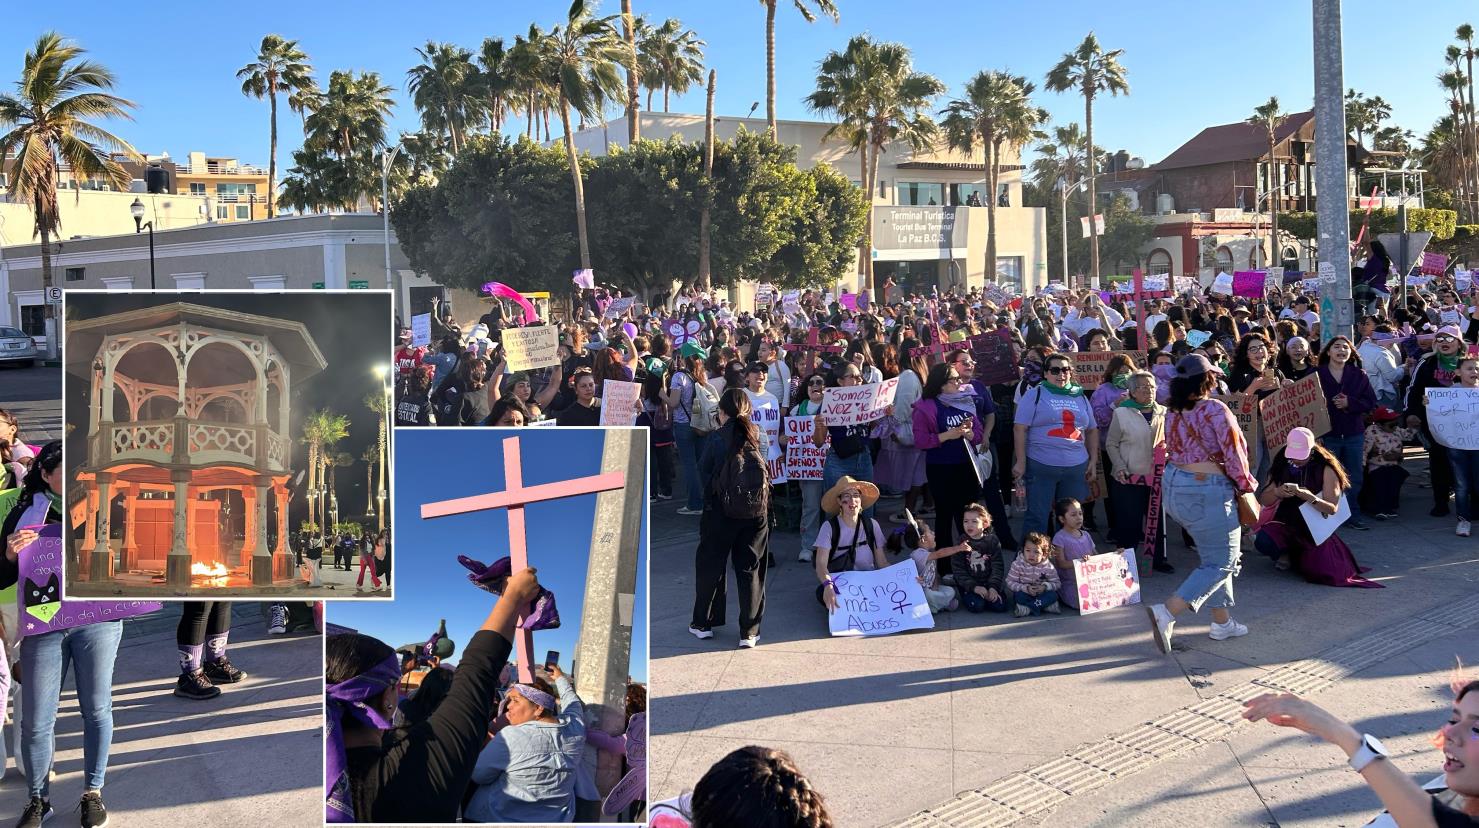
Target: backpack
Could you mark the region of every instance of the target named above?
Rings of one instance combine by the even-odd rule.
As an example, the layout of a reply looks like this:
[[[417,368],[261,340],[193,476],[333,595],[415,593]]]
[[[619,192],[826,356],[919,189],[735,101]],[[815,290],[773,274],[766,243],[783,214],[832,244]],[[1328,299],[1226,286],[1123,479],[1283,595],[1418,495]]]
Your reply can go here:
[[[689,411],[690,425],[693,432],[701,436],[709,434],[718,428],[718,398],[711,387],[692,382],[693,393]]]
[[[836,554],[839,546],[840,534],[840,518],[834,515],[828,518],[828,522],[831,532],[831,544],[827,564],[828,572],[834,574],[848,571],[847,565],[855,562],[856,550],[859,539],[856,531],[848,555],[839,560]],[[866,530],[869,537],[868,543],[871,551],[876,548],[880,550],[885,548],[878,534],[879,526],[875,520],[860,517],[859,531]],[[864,528],[863,523],[870,524]]]
[[[651,428],[658,431],[668,431],[672,429],[673,425],[671,410],[667,403],[660,401],[654,405],[649,413],[649,420]]]
[[[738,452],[728,454],[714,482],[713,488],[716,499],[725,516],[731,519],[758,519],[767,516],[770,483],[768,466],[757,450],[746,448]]]

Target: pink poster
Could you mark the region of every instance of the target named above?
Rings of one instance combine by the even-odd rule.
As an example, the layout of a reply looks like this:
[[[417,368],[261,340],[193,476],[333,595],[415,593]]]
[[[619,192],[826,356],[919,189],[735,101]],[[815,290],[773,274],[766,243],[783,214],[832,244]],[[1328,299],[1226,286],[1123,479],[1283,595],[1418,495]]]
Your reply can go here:
[[[1261,271],[1238,271],[1233,274],[1233,296],[1260,298],[1264,297],[1266,274]]]
[[[19,552],[18,609],[22,636],[34,635],[106,621],[113,621],[156,611],[162,608],[161,602],[134,601],[63,601],[62,597],[63,565],[61,524],[50,524],[39,530],[39,538]]]

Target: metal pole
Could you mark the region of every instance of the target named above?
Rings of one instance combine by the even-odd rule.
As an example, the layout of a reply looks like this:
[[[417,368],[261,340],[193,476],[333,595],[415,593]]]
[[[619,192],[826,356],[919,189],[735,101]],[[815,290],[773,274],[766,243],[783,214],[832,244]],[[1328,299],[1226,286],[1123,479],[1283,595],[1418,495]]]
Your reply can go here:
[[[148,232],[150,263],[150,272],[151,290],[157,289],[155,282],[155,265],[154,232],[153,223],[152,220],[146,224]]]
[[[1409,268],[1408,262],[1409,252],[1409,232],[1407,211],[1404,199],[1398,206],[1398,215],[1401,231],[1399,246],[1399,279],[1400,301],[1402,306],[1406,307],[1407,293],[1406,279]]]
[[[385,288],[394,290],[393,307],[398,308],[401,302],[400,290],[398,286],[393,283],[392,272],[390,263],[388,183],[388,176],[391,165],[400,148],[398,144],[382,152],[382,204],[384,259],[384,265],[386,281]],[[409,324],[409,318],[405,318],[403,324]]]
[[[1063,283],[1071,288],[1069,273],[1067,235],[1067,206],[1068,184],[1066,177],[1062,180],[1061,189],[1062,202],[1061,221],[1061,248],[1063,267]]]
[[[1347,132],[1345,123],[1341,17],[1341,0],[1313,0],[1314,107],[1315,119],[1318,236],[1323,259],[1318,267],[1321,284],[1321,339],[1326,342],[1337,335],[1353,337],[1354,320],[1350,266],[1349,207],[1347,172]]]

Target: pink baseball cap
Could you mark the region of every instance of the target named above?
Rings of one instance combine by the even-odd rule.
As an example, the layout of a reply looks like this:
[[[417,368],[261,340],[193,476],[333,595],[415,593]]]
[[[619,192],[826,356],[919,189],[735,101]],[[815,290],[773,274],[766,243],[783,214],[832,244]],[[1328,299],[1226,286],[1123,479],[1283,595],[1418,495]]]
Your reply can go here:
[[[1290,431],[1285,449],[1285,455],[1288,460],[1303,461],[1308,459],[1312,451],[1316,438],[1310,429],[1303,427],[1298,427]]]
[[[1441,327],[1436,331],[1436,336],[1450,336],[1456,339],[1463,340],[1463,334],[1457,325],[1448,324]]]

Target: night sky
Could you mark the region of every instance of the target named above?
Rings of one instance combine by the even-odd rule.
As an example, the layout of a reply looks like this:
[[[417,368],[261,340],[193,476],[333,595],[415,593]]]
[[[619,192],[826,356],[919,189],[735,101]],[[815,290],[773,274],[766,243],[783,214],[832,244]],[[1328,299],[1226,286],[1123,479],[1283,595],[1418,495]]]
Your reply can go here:
[[[356,458],[353,465],[337,469],[336,486],[341,521],[365,513],[365,463],[359,458],[378,437],[377,419],[361,401],[379,386],[374,366],[389,365],[393,342],[389,292],[355,291],[338,293],[312,292],[289,294],[256,293],[232,294],[191,292],[183,293],[78,293],[66,292],[65,310],[67,319],[81,320],[176,302],[185,302],[303,323],[327,362],[325,370],[303,381],[294,376],[289,408],[294,473],[306,468],[307,448],[300,442],[303,418],[311,411],[324,407],[349,417],[349,434],[335,448]],[[88,383],[68,373],[64,390],[66,421],[77,425],[68,439],[68,452],[79,458],[85,453]],[[307,515],[302,497],[295,493],[290,514],[293,528]]]

